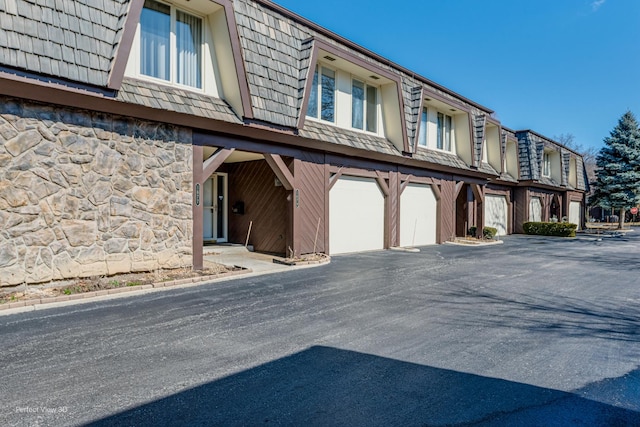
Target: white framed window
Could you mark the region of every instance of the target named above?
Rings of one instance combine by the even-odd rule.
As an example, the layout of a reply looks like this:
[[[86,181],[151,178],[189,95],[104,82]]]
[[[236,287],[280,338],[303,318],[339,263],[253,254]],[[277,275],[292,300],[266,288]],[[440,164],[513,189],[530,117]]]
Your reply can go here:
[[[378,122],[378,91],[377,87],[369,85],[359,80],[352,79],[352,127],[356,129],[363,130],[377,134]]]
[[[418,136],[418,146],[427,147],[427,137],[428,115],[428,111],[427,107],[423,107],[420,120],[420,126]]]
[[[550,153],[546,152],[544,152],[543,157],[543,168],[542,175],[545,177],[551,177],[551,164]]]
[[[436,148],[441,150],[448,151],[452,151],[451,137],[452,121],[453,123],[452,117],[443,113],[439,112],[437,114],[437,131]]]
[[[139,74],[149,77],[199,89],[203,89],[203,19],[164,3],[153,0],[145,0],[140,19],[139,60]]]
[[[336,101],[336,71],[321,65],[317,65],[315,70],[310,94],[307,112],[308,117],[318,118],[322,120],[335,123]]]

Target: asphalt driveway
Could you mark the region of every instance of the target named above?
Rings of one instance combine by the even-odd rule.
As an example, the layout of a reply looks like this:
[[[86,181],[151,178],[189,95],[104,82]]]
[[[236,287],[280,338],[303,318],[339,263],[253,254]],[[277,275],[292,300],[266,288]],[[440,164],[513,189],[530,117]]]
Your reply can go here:
[[[380,252],[335,257],[329,265],[313,268],[114,300],[0,317],[0,425],[350,425],[640,425],[640,230],[625,237],[571,240],[517,236],[507,237],[503,245],[477,248],[443,245],[424,248],[420,253]]]

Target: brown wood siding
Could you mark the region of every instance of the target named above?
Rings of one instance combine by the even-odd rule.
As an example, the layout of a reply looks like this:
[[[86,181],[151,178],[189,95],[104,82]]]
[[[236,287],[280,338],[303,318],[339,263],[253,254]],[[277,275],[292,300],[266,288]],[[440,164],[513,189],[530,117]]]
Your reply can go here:
[[[444,243],[456,235],[456,211],[455,188],[455,181],[449,180],[440,180],[440,199],[438,203],[439,219],[438,223],[439,231],[437,243]]]
[[[288,213],[287,191],[281,186],[274,186],[275,175],[264,160],[227,164],[224,169],[229,173],[229,241],[236,243],[245,243],[250,222],[253,221],[249,244],[253,245],[256,251],[282,254],[286,252]],[[244,215],[234,214],[230,208],[238,201],[244,202]]]
[[[387,199],[390,204],[388,212],[389,214],[387,219],[389,234],[389,239],[388,243],[390,247],[399,246],[399,228],[400,218],[399,214],[400,204],[400,185],[399,174],[394,172],[390,172],[388,181],[389,191],[389,195]]]
[[[315,253],[326,253],[325,238],[326,219],[325,212],[326,201],[324,156],[304,153],[303,158],[294,160],[294,174],[296,182],[296,188],[299,192],[299,206],[294,208],[294,250],[297,255],[313,253],[317,234]],[[294,204],[295,202],[295,190],[294,192]]]
[[[516,188],[514,191],[514,205],[514,233],[524,234],[523,223],[528,221],[529,211],[529,201],[528,192],[526,188]]]

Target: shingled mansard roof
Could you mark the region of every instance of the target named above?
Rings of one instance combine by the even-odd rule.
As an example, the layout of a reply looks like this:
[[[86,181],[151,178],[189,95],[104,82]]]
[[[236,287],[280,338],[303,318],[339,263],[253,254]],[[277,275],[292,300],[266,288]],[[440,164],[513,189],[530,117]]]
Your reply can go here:
[[[550,139],[529,130],[515,132],[518,139],[519,158],[520,170],[520,179],[525,180],[530,180],[548,186],[552,186],[556,187],[561,186],[571,189],[568,178],[570,165],[570,161],[572,157],[576,159],[576,190],[586,190],[586,183],[583,159],[579,154],[572,151],[560,144]],[[543,155],[545,147],[560,152],[561,164],[561,182],[559,183],[548,177],[544,177],[541,172]]]
[[[305,86],[311,74],[312,54],[318,45],[333,46],[347,55],[395,77],[399,83],[408,147],[414,159],[464,170],[476,170],[496,177],[500,173],[480,159],[487,119],[492,111],[373,53],[275,4],[264,0],[234,0],[225,5],[234,9],[231,13],[236,25],[244,69],[248,87],[253,119],[296,130],[301,136],[389,155],[402,156],[406,155],[385,138],[306,120],[302,129],[297,129],[302,113]],[[0,5],[0,60],[5,67],[94,87],[116,89],[113,96],[119,101],[216,120],[240,124],[244,122],[223,99],[174,87],[126,77],[114,84],[111,80],[115,62],[121,62],[118,52],[126,27],[130,28],[127,18],[132,9],[140,8],[142,3],[134,0],[4,0]],[[473,161],[478,166],[474,169],[455,155],[429,150],[417,150],[416,140],[423,98],[433,96],[459,108],[470,115],[472,127]],[[518,135],[521,179],[542,181],[538,166],[544,141],[534,134]],[[585,189],[582,172],[578,170],[578,189]],[[578,155],[577,165],[582,169],[582,161]],[[563,183],[568,172],[563,169]]]
[[[4,65],[41,74],[54,76],[76,82],[103,87],[107,86],[109,75],[117,46],[121,38],[127,13],[129,9],[130,0],[87,0],[83,1],[51,0],[5,0],[0,3],[0,12],[6,15],[0,21],[0,56]]]

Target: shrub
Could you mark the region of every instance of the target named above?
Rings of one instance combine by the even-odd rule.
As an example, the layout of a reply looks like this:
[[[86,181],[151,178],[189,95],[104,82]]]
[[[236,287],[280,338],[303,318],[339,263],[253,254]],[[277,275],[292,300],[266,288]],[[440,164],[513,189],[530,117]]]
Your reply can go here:
[[[523,226],[525,234],[538,235],[568,237],[575,237],[577,225],[566,222],[525,222]]]
[[[474,237],[476,236],[477,227],[473,226],[468,229],[468,235]]]
[[[496,236],[497,232],[497,229],[492,227],[484,227],[483,230],[483,237],[486,239],[492,239]]]

